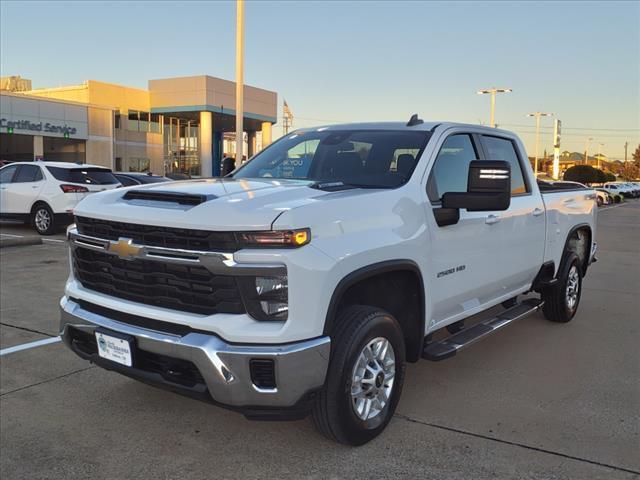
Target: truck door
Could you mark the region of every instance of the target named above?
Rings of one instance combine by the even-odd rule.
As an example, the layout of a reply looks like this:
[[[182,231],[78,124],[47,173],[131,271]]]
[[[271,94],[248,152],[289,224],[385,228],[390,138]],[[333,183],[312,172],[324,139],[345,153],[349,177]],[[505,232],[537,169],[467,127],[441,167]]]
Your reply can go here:
[[[544,203],[536,185],[531,184],[536,181],[527,174],[531,168],[525,164],[526,158],[518,152],[525,152],[510,138],[482,134],[481,141],[486,160],[507,160],[511,166],[511,204],[509,210],[501,215],[501,229],[502,233],[500,255],[503,279],[501,287],[504,292],[520,290],[529,286],[543,263],[546,233]]]
[[[439,226],[433,212],[441,207],[441,196],[447,192],[467,192],[469,162],[482,158],[478,136],[467,133],[453,133],[443,141],[428,177],[427,190],[426,214],[431,240],[428,262],[430,278],[425,283],[432,302],[432,316],[427,321],[432,326],[439,323],[455,321],[484,309],[486,304],[500,296],[504,282],[502,238],[503,234],[501,219],[507,212],[471,212],[460,208],[458,221],[450,225]]]

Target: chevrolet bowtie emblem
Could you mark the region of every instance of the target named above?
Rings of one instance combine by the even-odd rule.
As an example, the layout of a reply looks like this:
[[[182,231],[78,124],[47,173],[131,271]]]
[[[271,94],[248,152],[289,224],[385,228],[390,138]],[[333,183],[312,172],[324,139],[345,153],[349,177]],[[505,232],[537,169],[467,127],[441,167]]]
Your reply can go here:
[[[124,238],[120,237],[117,242],[113,241],[109,243],[108,251],[113,253],[124,259],[130,259],[138,255],[141,251],[143,247],[133,244],[133,239]]]

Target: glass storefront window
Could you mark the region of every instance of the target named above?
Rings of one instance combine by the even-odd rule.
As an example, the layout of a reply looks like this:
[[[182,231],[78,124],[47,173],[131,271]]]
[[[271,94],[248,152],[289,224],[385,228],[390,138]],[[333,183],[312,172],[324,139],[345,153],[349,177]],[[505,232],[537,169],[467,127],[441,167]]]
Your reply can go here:
[[[130,157],[126,159],[126,165],[123,171],[132,172],[148,172],[150,168],[150,158]]]
[[[151,113],[150,116],[150,126],[149,131],[152,133],[162,133],[162,118],[160,114],[155,113]]]
[[[199,123],[195,120],[164,116],[164,160],[166,173],[180,173],[192,176],[200,176],[201,172],[199,145],[199,140],[200,132]]]

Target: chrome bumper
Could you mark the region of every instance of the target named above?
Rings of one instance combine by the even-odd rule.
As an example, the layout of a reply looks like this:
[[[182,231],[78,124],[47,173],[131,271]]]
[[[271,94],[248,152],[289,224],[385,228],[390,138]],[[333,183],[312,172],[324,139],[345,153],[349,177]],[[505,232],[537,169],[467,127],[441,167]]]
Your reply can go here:
[[[330,339],[325,337],[284,345],[233,345],[225,342],[215,335],[195,332],[182,336],[150,330],[120,322],[115,318],[108,318],[89,311],[67,297],[63,297],[60,303],[61,311],[60,335],[67,346],[73,350],[70,327],[92,334],[99,327],[135,337],[135,348],[147,352],[192,362],[198,369],[205,381],[208,392],[214,402],[234,407],[292,407],[307,393],[323,386],[329,361],[330,349]],[[257,387],[251,380],[249,365],[251,359],[273,359],[275,370],[276,388],[265,389]],[[126,368],[114,364],[121,373],[127,374]],[[172,385],[163,385],[171,389]]]

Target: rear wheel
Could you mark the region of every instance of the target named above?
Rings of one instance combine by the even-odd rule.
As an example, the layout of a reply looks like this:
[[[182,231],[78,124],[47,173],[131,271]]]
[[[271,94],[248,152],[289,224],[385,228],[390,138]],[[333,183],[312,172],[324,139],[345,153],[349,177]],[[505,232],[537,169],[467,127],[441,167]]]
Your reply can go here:
[[[313,420],[317,429],[329,439],[350,445],[361,445],[373,439],[382,432],[392,417],[400,397],[405,373],[405,346],[402,331],[396,320],[385,311],[370,306],[349,306],[338,315],[336,327],[332,333],[332,355],[324,388],[319,394],[313,406]]]
[[[53,212],[47,204],[38,204],[33,209],[31,222],[37,232],[42,235],[50,235],[54,233],[56,228]]]
[[[582,272],[579,256],[575,252],[570,252],[566,256],[562,263],[558,276],[558,281],[555,285],[544,292],[542,296],[544,301],[543,312],[546,318],[551,321],[558,322],[569,322],[574,316],[577,311],[581,296]]]
[[[603,205],[604,201],[602,198],[603,197],[597,196],[597,203],[598,207],[601,207]]]

